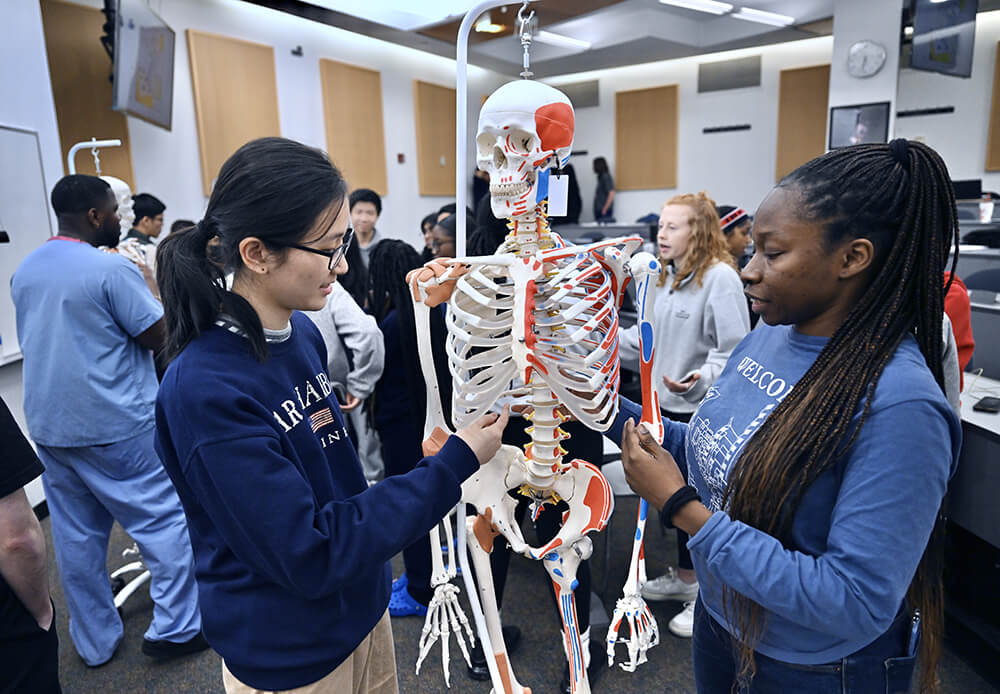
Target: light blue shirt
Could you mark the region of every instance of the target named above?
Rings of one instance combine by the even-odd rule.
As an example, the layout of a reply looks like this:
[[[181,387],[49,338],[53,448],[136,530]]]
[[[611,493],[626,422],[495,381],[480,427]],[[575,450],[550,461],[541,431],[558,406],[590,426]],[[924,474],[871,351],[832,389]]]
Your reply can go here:
[[[36,443],[52,447],[73,447],[112,443],[127,439],[153,428],[157,384],[151,352],[133,339],[162,318],[163,310],[150,291],[137,267],[127,259],[72,240],[55,239],[48,241],[23,260],[11,280],[11,292],[15,307],[18,337],[23,355],[24,407],[29,433]]]

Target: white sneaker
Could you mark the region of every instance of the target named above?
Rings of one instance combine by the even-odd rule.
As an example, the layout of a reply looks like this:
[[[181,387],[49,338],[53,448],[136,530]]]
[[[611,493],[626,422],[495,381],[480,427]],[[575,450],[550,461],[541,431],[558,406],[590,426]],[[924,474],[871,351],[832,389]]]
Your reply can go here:
[[[666,574],[646,582],[641,588],[640,593],[646,600],[657,601],[671,600],[692,601],[697,597],[699,588],[697,581],[689,584],[681,580],[677,575],[676,569],[669,567]]]
[[[685,603],[683,610],[670,620],[668,627],[671,632],[677,636],[684,638],[691,638],[693,633],[694,609],[695,605],[695,601],[689,601]]]

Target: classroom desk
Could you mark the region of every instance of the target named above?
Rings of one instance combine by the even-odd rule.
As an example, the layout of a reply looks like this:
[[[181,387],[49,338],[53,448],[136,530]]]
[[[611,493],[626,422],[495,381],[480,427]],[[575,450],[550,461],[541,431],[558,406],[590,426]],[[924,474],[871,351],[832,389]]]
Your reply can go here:
[[[986,413],[973,410],[973,405],[981,398],[987,396],[1000,397],[1000,381],[966,373],[961,405],[963,432],[963,445],[958,469],[950,484],[948,510],[951,520],[995,547],[1000,548],[1000,448],[1000,413]]]

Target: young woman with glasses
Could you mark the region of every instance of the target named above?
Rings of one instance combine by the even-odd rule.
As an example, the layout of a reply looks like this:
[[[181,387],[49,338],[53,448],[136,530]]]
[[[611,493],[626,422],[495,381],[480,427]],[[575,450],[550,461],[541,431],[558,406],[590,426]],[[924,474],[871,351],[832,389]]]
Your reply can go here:
[[[390,595],[390,557],[426,534],[460,498],[460,484],[497,451],[506,417],[486,417],[451,437],[438,454],[423,459],[412,471],[368,488],[326,372],[326,351],[319,330],[299,311],[322,309],[351,240],[345,181],[324,153],[283,138],[265,138],[245,144],[222,166],[204,218],[193,228],[168,237],[159,248],[157,270],[167,323],[169,364],[156,401],[157,450],[188,515],[206,638],[223,659],[223,681],[227,692],[283,691],[396,693],[397,687],[391,630],[386,610]],[[210,239],[216,239],[211,263],[206,252]],[[233,273],[232,289],[226,289],[225,273]]]

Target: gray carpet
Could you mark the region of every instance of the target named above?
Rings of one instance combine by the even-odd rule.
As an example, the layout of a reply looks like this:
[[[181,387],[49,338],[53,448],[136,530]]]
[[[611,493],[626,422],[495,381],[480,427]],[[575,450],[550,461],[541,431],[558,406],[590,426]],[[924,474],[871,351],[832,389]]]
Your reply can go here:
[[[152,616],[152,604],[145,586],[124,605],[125,637],[112,661],[96,670],[85,667],[69,640],[66,609],[54,561],[49,562],[60,644],[60,675],[66,694],[181,693],[222,694],[220,658],[211,650],[163,664],[153,663],[140,652],[142,637]],[[547,577],[539,564],[514,556],[505,593],[504,623],[520,626],[524,638],[512,661],[519,680],[538,694],[556,694],[564,663],[556,614],[547,592]],[[683,607],[679,602],[650,603],[662,634],[662,643],[650,652],[650,661],[631,674],[618,669],[604,671],[593,687],[595,692],[680,694],[693,691],[689,640],[675,638],[666,628],[668,620]],[[467,676],[465,664],[453,639],[451,651],[451,690],[445,688],[440,662],[440,648],[434,649],[417,676],[413,673],[422,618],[393,619],[400,690],[403,694],[450,691],[459,694],[485,694],[490,691],[490,683],[474,682]],[[612,607],[626,575],[637,504],[634,498],[619,499],[611,529],[613,548],[605,603]],[[942,694],[983,694],[999,691],[965,662],[949,641],[941,663]],[[676,557],[674,533],[664,534],[651,521],[646,550],[650,577],[658,575]],[[109,568],[122,566],[121,551],[132,543],[116,524],[109,548]],[[597,589],[603,582],[605,537],[597,536],[592,564]],[[401,558],[393,560],[394,576],[402,572]],[[42,524],[51,545],[48,518]],[[603,626],[594,635],[602,640],[605,632]]]

